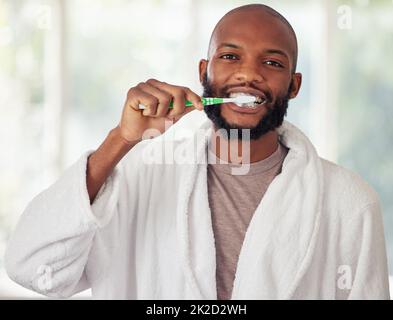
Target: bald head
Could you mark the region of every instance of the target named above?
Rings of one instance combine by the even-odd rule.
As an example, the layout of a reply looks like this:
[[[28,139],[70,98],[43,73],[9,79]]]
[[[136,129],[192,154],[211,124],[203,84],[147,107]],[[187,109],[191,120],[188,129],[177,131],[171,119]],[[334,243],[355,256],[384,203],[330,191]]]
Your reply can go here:
[[[219,20],[212,33],[209,44],[208,57],[210,57],[213,49],[219,40],[220,36],[225,32],[227,36],[231,28],[236,27],[234,24],[239,23],[239,21],[253,25],[252,31],[250,27],[250,32],[255,31],[259,27],[259,32],[252,35],[258,39],[258,35],[262,34],[265,29],[270,28],[275,31],[271,33],[273,38],[274,35],[279,36],[286,36],[284,38],[288,47],[292,60],[292,72],[296,71],[298,55],[298,47],[296,33],[287,19],[274,9],[266,5],[260,4],[251,4],[238,7],[228,12]],[[278,30],[282,32],[279,33],[275,32]]]

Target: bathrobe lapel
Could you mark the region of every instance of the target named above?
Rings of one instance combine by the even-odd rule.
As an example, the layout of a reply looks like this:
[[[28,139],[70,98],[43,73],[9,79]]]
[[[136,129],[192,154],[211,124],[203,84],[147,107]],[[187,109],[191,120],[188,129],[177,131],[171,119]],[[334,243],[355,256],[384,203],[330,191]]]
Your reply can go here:
[[[255,212],[246,234],[239,258],[232,298],[237,299],[287,299],[291,298],[311,261],[319,228],[321,211],[323,180],[321,163],[314,148],[307,138],[296,128],[286,121],[278,131],[282,141],[290,150],[284,161],[282,171],[272,182]]]
[[[247,230],[239,258],[233,290],[232,299],[287,299],[291,298],[311,261],[316,241],[320,220],[323,183],[321,162],[313,146],[304,134],[287,121],[278,130],[281,140],[290,150],[283,164],[282,172],[272,182],[255,212]],[[184,273],[193,298],[200,299],[216,299],[216,263],[214,239],[207,193],[207,174],[206,155],[207,145],[211,132],[209,121],[202,126],[205,132],[203,137],[188,143],[188,148],[193,148],[196,161],[187,166],[181,188],[182,195],[178,207],[178,237],[181,253]]]
[[[180,195],[177,209],[177,228],[178,242],[180,250],[184,273],[188,288],[191,292],[191,299],[216,299],[216,261],[214,236],[212,227],[211,214],[208,201],[206,148],[211,134],[211,128],[210,121],[204,123],[194,136],[183,143],[184,153],[188,155],[187,164],[183,164],[183,173],[179,188]]]

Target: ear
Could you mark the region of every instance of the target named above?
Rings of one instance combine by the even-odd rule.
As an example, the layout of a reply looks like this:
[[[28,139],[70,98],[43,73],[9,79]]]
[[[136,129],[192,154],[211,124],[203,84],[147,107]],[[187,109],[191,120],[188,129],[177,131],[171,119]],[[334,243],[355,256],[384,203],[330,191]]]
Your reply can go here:
[[[199,63],[199,78],[201,85],[203,82],[203,78],[204,80],[205,75],[207,72],[208,60],[204,59],[201,59]]]
[[[295,98],[298,94],[300,90],[302,82],[302,74],[300,73],[294,73],[292,76],[290,92],[290,94],[289,98],[291,99]]]

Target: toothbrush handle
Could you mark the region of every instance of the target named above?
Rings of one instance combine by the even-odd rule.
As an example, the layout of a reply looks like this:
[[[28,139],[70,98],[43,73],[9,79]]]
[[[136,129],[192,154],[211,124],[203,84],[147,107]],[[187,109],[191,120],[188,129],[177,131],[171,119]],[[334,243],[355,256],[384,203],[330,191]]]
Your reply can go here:
[[[215,98],[203,97],[202,99],[202,103],[204,106],[209,105],[211,105],[223,103],[223,99],[221,98]],[[185,106],[188,107],[193,106],[192,102],[186,100]],[[141,110],[145,109],[145,106],[143,104],[139,104],[139,109]],[[169,109],[172,109],[173,107],[173,102],[170,102]]]

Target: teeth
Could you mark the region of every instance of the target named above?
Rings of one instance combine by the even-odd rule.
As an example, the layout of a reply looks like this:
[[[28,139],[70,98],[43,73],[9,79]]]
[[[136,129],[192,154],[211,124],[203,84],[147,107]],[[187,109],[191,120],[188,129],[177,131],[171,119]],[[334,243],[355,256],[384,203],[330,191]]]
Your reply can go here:
[[[245,108],[255,109],[258,108],[258,105],[254,103],[250,103],[246,104],[238,104],[238,106]]]
[[[262,101],[260,102],[262,103],[253,103],[241,104],[237,104],[238,106],[247,108],[254,109],[258,108],[258,106],[262,105],[265,103],[265,99],[261,98],[257,99]],[[230,98],[235,98],[239,96],[257,96],[252,94],[243,92],[232,92],[234,93],[230,93]]]
[[[256,96],[254,95],[249,93],[239,92],[233,92],[235,93],[230,93],[230,97],[233,98],[240,96]]]

